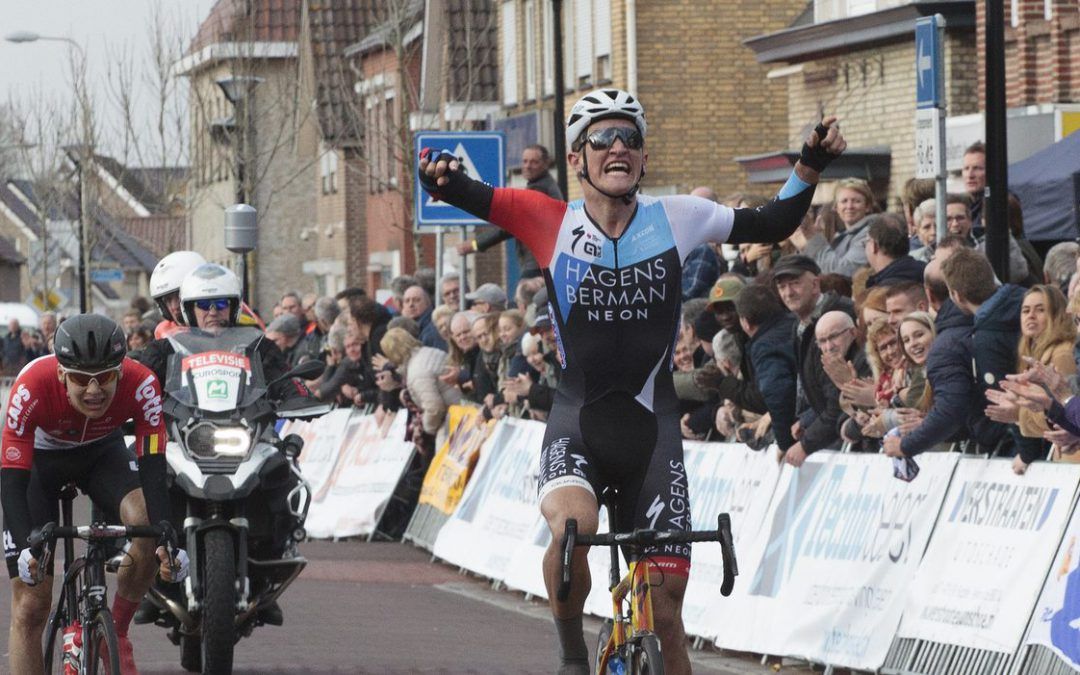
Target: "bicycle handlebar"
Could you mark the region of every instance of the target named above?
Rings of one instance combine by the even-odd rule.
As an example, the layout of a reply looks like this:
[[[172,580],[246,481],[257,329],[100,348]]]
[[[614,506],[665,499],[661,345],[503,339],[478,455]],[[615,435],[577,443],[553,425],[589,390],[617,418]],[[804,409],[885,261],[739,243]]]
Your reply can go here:
[[[732,592],[734,585],[734,577],[738,575],[738,570],[731,528],[730,514],[722,513],[718,516],[717,529],[713,531],[667,531],[647,529],[638,529],[628,533],[608,533],[585,535],[577,533],[577,520],[567,519],[562,545],[562,573],[557,594],[558,601],[566,601],[569,595],[571,584],[571,564],[573,551],[576,546],[604,546],[619,545],[642,546],[716,541],[720,542],[724,573],[721,589],[721,594],[726,597]]]
[[[92,524],[88,526],[60,526],[51,521],[29,536],[29,547],[32,555],[36,558],[40,558],[46,545],[58,539],[82,539],[88,541],[121,538],[147,538],[162,539],[164,531],[161,526],[135,526]]]

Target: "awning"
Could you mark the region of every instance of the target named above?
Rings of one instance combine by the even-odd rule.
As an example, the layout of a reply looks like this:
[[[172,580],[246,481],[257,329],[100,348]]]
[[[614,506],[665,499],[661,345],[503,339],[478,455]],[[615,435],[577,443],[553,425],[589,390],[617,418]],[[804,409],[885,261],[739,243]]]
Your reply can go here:
[[[890,176],[891,162],[891,149],[887,146],[874,146],[865,148],[847,148],[842,155],[831,162],[822,175],[823,180],[835,180],[852,177],[861,178],[870,182],[888,181]],[[800,155],[800,150],[785,150],[734,158],[747,171],[749,183],[780,183],[786,181]]]

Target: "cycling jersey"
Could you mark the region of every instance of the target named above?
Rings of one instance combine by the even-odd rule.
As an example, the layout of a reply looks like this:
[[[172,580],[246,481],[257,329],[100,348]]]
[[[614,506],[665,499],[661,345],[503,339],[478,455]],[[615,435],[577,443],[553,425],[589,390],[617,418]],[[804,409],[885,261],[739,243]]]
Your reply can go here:
[[[161,390],[157,379],[149,369],[128,358],[124,359],[114,395],[104,414],[95,419],[88,419],[70,403],[65,385],[57,375],[58,364],[56,356],[49,355],[34,360],[21,371],[12,387],[6,410],[5,423],[0,441],[0,492],[5,518],[5,539],[12,539],[16,547],[23,546],[32,524],[27,498],[27,490],[36,452],[72,451],[94,444],[114,435],[128,419],[135,422],[135,453],[151,522],[159,522],[167,513],[164,458],[166,435],[162,412]]]
[[[792,176],[775,200],[757,210],[732,208],[694,196],[651,197],[640,194],[629,222],[618,238],[609,237],[587,212],[582,199],[568,204],[534,191],[506,188],[492,188],[457,171],[446,174],[449,183],[441,187],[420,171],[421,184],[434,196],[503,228],[530,248],[544,273],[562,373],[546,428],[541,457],[539,488],[541,500],[552,491],[569,485],[587,489],[597,496],[604,485],[619,487],[619,528],[624,531],[633,527],[690,530],[677,399],[672,379],[673,357],[680,322],[682,262],[695,247],[706,242],[776,242],[787,238],[800,223],[812,199],[813,187]],[[690,546],[668,546],[646,552],[662,570],[688,575]]]

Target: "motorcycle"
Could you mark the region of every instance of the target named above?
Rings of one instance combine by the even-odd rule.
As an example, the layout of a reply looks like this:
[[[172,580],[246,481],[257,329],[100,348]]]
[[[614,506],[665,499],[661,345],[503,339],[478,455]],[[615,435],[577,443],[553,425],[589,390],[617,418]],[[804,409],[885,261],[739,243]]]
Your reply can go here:
[[[167,453],[173,518],[183,514],[183,522],[175,524],[190,558],[190,572],[181,594],[154,586],[149,596],[163,613],[157,624],[170,628],[169,638],[181,648],[181,666],[190,672],[231,673],[235,643],[266,622],[261,614],[271,607],[307,565],[295,548],[306,536],[303,525],[311,499],[310,486],[301,473],[297,461],[304,442],[297,434],[278,439],[274,426],[279,419],[318,417],[331,407],[313,399],[295,398],[281,402],[271,401],[270,390],[280,381],[294,377],[310,379],[322,372],[322,362],[307,361],[273,382],[266,381],[256,346],[265,336],[253,327],[234,327],[213,333],[196,329],[169,337],[175,353],[170,357],[163,404],[171,440]]]

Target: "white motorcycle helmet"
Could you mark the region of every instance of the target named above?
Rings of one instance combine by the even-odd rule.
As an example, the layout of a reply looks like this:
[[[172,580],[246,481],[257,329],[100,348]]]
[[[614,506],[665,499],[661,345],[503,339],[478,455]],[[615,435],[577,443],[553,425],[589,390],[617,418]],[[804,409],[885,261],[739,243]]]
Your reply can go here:
[[[197,267],[206,263],[204,257],[197,252],[184,250],[171,253],[162,258],[156,265],[151,276],[149,286],[150,295],[156,301],[164,319],[183,323],[183,316],[172,317],[166,305],[164,300],[169,294],[179,291],[183,281],[189,273]]]
[[[224,298],[230,301],[228,325],[235,325],[240,307],[242,290],[240,280],[232,271],[221,265],[206,263],[197,267],[186,276],[180,287],[180,297],[183,316],[188,326],[197,326],[195,311],[195,302],[199,300],[219,299]]]

